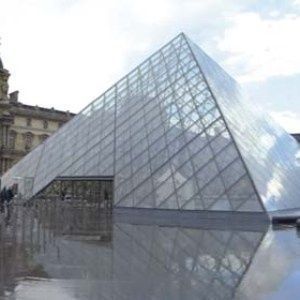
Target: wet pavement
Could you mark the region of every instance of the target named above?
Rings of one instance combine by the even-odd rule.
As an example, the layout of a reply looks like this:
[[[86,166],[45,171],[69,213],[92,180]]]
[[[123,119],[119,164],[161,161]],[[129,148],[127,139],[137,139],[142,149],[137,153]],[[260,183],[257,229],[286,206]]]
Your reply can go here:
[[[300,292],[300,239],[295,228],[284,228],[275,231],[270,227],[241,229],[211,226],[193,228],[188,227],[135,224],[118,220],[109,213],[103,213],[100,208],[83,203],[77,204],[58,201],[42,201],[38,204],[28,208],[21,205],[13,205],[4,219],[3,214],[0,229],[0,299],[76,299],[208,299],[298,299]]]

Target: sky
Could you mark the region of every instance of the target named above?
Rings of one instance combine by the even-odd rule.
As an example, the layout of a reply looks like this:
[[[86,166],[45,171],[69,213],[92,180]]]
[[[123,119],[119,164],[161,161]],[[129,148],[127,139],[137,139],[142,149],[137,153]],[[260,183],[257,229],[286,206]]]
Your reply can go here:
[[[10,71],[10,91],[19,90],[19,101],[28,104],[78,112],[165,43],[181,32],[185,33],[240,83],[249,96],[250,101],[268,111],[272,117],[291,133],[300,132],[300,0],[162,0],[0,0],[0,35],[1,39],[0,54],[5,68]]]

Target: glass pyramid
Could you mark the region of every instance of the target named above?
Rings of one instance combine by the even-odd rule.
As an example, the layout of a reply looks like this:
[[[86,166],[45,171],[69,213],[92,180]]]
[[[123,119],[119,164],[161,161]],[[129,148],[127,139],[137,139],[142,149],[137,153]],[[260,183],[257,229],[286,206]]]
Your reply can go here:
[[[271,211],[299,207],[300,192],[297,186],[300,175],[299,166],[297,162],[298,146],[293,138],[261,112],[253,110],[243,98],[236,82],[197,46],[181,33],[118,82],[84,109],[80,113],[8,171],[2,178],[2,185],[12,185],[16,177],[33,177],[33,196],[59,176],[101,176],[108,175],[114,177],[114,207],[158,208],[165,209],[234,211]]]

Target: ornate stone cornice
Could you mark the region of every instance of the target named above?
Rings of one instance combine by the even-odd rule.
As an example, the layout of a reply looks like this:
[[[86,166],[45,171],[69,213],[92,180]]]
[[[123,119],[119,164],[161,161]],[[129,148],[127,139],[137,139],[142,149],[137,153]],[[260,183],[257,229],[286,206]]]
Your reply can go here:
[[[65,122],[71,119],[75,114],[67,112],[57,110],[53,109],[48,109],[35,106],[26,105],[18,102],[16,103],[11,103],[10,108],[11,113],[22,116],[43,119]]]

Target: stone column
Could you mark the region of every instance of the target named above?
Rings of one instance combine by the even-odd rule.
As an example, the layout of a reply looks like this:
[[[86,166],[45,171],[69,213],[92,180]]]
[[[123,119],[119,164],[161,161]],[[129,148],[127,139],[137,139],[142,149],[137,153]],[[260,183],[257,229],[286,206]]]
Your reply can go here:
[[[7,101],[9,100],[8,95],[8,90],[9,88],[8,81],[10,74],[7,69],[0,69],[0,101],[8,102]]]

